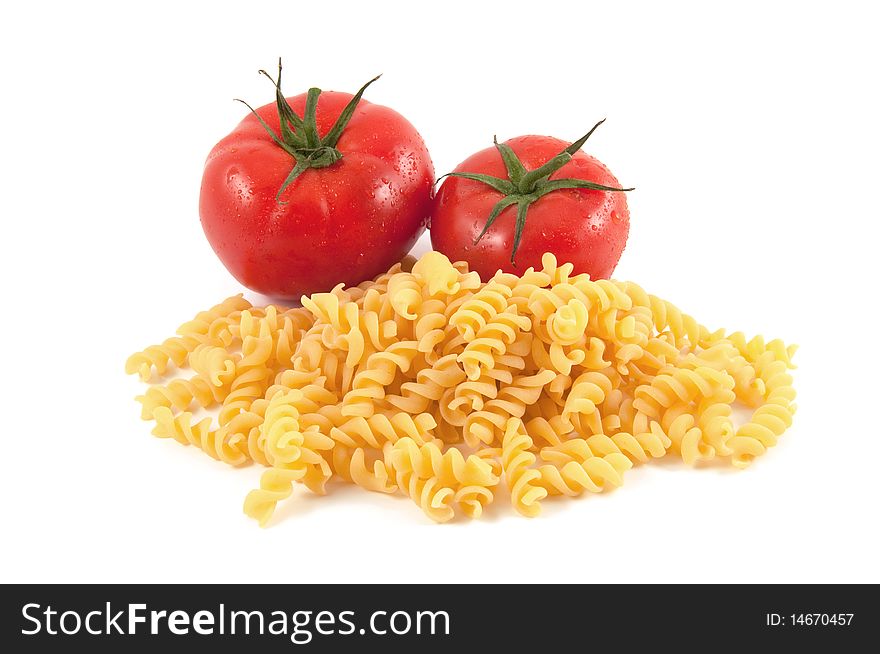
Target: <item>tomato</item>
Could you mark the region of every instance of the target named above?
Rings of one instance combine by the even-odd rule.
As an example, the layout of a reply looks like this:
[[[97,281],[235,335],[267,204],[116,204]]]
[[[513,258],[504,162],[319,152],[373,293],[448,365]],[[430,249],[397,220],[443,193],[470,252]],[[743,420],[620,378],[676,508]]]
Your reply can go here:
[[[281,68],[279,64],[275,103],[257,108],[213,148],[207,159],[201,184],[200,205],[201,222],[209,243],[234,277],[251,290],[270,296],[289,299],[329,289],[338,283],[355,284],[378,275],[403,258],[423,231],[429,214],[434,173],[430,156],[420,135],[406,119],[391,109],[360,99],[369,82],[356,95],[312,89],[306,94],[285,98],[280,90]]]
[[[607,278],[613,273],[625,246],[629,230],[629,214],[625,195],[618,181],[604,164],[579,149],[601,121],[586,136],[572,144],[547,136],[520,136],[475,153],[457,166],[444,181],[435,196],[429,228],[433,247],[454,260],[463,260],[485,280],[499,270],[520,274],[530,265],[540,270],[542,253],[553,252],[559,261],[572,263],[576,273],[587,273],[593,278]]]

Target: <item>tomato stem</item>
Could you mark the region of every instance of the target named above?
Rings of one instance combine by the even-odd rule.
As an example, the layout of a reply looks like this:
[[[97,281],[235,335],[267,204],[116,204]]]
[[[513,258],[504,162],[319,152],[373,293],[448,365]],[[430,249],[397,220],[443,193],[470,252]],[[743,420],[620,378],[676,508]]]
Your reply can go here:
[[[311,148],[318,148],[321,144],[321,140],[317,130],[316,117],[317,105],[321,90],[313,87],[308,90],[303,122],[304,126],[303,131],[307,145]]]
[[[606,119],[601,119],[583,137],[572,143],[561,152],[536,169],[528,171],[511,147],[504,143],[500,143],[493,137],[494,145],[498,150],[506,169],[508,179],[485,174],[464,172],[452,172],[440,177],[452,176],[479,182],[487,185],[504,196],[492,208],[484,226],[474,241],[477,245],[506,207],[517,205],[516,222],[510,262],[515,265],[515,257],[524,232],[528,209],[535,202],[548,193],[564,189],[584,189],[614,192],[628,192],[635,188],[617,188],[579,179],[569,178],[550,180],[550,176],[568,163],[594,132]]]
[[[514,186],[518,186],[522,177],[526,174],[526,170],[522,163],[512,149],[508,145],[498,142],[496,136],[493,136],[493,141],[501,156],[507,170],[510,181]]]
[[[528,194],[536,191],[539,183],[548,179],[550,175],[566,164],[572,159],[572,155],[567,152],[563,151],[541,166],[524,174],[521,179],[518,185],[519,194]]]
[[[580,149],[595,131],[595,130],[607,120],[604,118],[599,121],[582,137],[566,148],[565,151],[572,155]]]
[[[344,156],[336,147],[345,128],[353,116],[354,112],[366,89],[382,75],[376,76],[361,87],[348,103],[323,139],[318,132],[316,119],[317,107],[321,89],[313,87],[308,90],[304,114],[301,118],[291,107],[281,90],[282,63],[279,57],[277,80],[264,70],[257,71],[272,82],[276,90],[276,103],[280,124],[280,135],[276,133],[245,100],[235,99],[247,107],[276,144],[293,157],[296,162],[276,194],[276,200],[281,203],[280,197],[283,191],[304,172],[310,168],[323,168],[333,165]]]

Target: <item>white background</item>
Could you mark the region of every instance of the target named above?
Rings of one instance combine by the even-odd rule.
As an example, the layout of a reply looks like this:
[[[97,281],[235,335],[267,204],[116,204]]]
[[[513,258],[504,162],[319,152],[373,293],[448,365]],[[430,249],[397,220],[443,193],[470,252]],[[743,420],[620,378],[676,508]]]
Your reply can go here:
[[[878,367],[877,328],[878,163],[877,38],[871,3],[737,3],[721,10],[714,3],[433,3],[106,3],[15,3],[6,8],[0,32],[2,147],[2,419],[0,581],[218,582],[275,581],[657,581],[878,582]],[[586,148],[637,190],[629,195],[633,231],[617,273],[680,305],[711,327],[727,326],[799,343],[796,423],[776,447],[745,472],[662,464],[630,470],[623,488],[608,495],[545,503],[542,518],[521,518],[501,501],[486,520],[435,526],[411,502],[338,486],[325,498],[301,490],[279,510],[271,528],[262,530],[241,512],[242,497],[259,482],[259,468],[230,469],[192,449],[152,437],[133,399],[142,386],[122,373],[127,354],[171,334],[178,323],[240,289],[216,259],[202,235],[196,206],[206,152],[245,115],[234,97],[269,103],[272,90],[256,69],[272,66],[280,54],[286,62],[285,90],[292,95],[313,86],[350,91],[381,71],[367,98],[396,108],[421,130],[439,174],[498,137],[537,132],[574,140],[599,118],[609,117]]]

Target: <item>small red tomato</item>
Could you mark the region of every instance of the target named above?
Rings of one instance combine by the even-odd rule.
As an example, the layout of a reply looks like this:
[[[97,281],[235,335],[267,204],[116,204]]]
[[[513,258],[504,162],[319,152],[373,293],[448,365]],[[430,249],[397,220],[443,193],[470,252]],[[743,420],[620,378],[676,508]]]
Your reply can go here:
[[[498,270],[520,274],[529,267],[540,269],[542,254],[551,252],[562,262],[572,262],[575,273],[587,273],[593,278],[608,278],[616,267],[626,243],[629,230],[629,215],[625,195],[618,181],[605,165],[579,149],[601,121],[588,134],[572,144],[547,136],[520,136],[475,153],[457,166],[444,181],[435,197],[430,224],[432,246],[453,260],[463,260],[486,281]]]
[[[201,222],[209,242],[229,271],[246,287],[272,297],[298,299],[301,295],[328,290],[340,282],[351,286],[378,275],[403,258],[423,231],[429,214],[434,171],[427,148],[414,126],[392,109],[360,99],[369,82],[355,95],[311,89],[308,93],[285,99],[280,89],[281,67],[279,63],[275,103],[257,108],[211,150],[206,163],[201,186],[200,205]]]

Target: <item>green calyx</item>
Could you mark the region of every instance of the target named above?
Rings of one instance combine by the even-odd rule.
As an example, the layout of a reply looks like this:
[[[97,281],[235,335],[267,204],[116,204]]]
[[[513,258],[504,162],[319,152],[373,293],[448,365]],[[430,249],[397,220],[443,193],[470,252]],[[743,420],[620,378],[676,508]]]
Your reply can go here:
[[[550,176],[570,161],[573,156],[604,121],[599,122],[586,134],[541,166],[533,170],[527,170],[510,146],[493,139],[507,170],[508,178],[504,179],[485,174],[461,172],[446,175],[482,182],[505,196],[493,206],[481,232],[474,241],[474,246],[480,241],[504,209],[515,204],[517,208],[514,238],[510,262],[515,265],[515,257],[523,235],[529,206],[548,193],[564,189],[587,189],[609,191],[630,191],[634,188],[616,188],[579,179],[569,178],[550,180]]]
[[[321,89],[311,88],[308,92],[304,114],[302,118],[293,111],[283,94],[281,88],[282,63],[279,57],[277,80],[264,70],[258,71],[272,82],[276,90],[276,102],[280,123],[280,136],[271,128],[245,100],[235,99],[247,106],[270,136],[275,143],[294,158],[295,164],[276,194],[276,200],[280,202],[280,197],[284,190],[306,170],[310,168],[323,168],[333,165],[344,156],[336,147],[340,137],[351,118],[363,94],[369,85],[376,81],[380,76],[376,77],[364,84],[345,107],[328,133],[322,137],[318,132],[316,121],[316,111]]]

